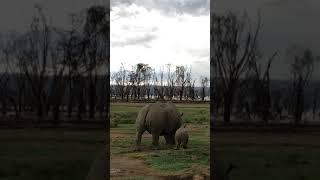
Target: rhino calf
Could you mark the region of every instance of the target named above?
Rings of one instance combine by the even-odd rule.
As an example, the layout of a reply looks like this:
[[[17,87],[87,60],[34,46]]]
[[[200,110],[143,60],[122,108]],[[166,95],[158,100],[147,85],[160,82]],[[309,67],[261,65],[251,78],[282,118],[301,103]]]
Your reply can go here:
[[[188,148],[187,147],[187,145],[189,137],[188,132],[186,128],[186,124],[183,125],[176,131],[175,136],[176,148],[174,148],[178,150],[180,147],[181,144],[184,149]]]

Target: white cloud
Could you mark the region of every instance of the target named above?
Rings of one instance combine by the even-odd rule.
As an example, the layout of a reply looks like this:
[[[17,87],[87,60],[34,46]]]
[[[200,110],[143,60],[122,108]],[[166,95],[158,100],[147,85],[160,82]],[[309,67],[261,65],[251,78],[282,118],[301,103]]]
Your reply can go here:
[[[123,61],[129,70],[133,64],[134,65],[141,62],[149,64],[158,70],[166,64],[194,66],[193,70],[193,74],[199,76],[205,76],[209,77],[210,67],[209,65],[210,39],[209,13],[205,15],[177,14],[173,16],[166,16],[157,9],[148,9],[135,4],[132,4],[127,6],[121,5],[113,7],[111,13],[111,61],[110,63],[111,71],[116,71],[120,66]]]

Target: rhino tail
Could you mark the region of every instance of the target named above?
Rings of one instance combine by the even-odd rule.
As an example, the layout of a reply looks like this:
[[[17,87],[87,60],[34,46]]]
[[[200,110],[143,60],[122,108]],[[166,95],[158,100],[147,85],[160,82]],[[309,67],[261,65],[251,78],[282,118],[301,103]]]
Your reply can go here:
[[[137,123],[139,124],[136,124],[140,127],[145,127],[146,119],[147,115],[149,111],[150,105],[148,105],[140,111],[138,117],[137,117],[139,121]]]

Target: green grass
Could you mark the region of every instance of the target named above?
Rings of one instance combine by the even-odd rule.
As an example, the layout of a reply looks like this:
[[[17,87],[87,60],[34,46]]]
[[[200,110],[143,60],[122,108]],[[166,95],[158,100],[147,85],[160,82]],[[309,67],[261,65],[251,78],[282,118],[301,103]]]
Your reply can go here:
[[[233,170],[230,175],[230,180],[244,180],[248,179],[273,180],[311,180],[320,179],[320,175],[319,171],[320,161],[319,155],[320,153],[320,147],[304,146],[274,146],[270,145],[260,146],[255,145],[249,146],[231,145],[225,146],[221,145],[214,148],[213,156],[222,159],[227,166],[231,163],[237,166],[237,168]]]
[[[117,154],[126,155],[130,157],[142,159],[153,169],[165,174],[168,173],[173,173],[190,170],[193,167],[200,167],[209,168],[209,150],[210,146],[208,133],[209,127],[192,129],[189,133],[190,137],[187,149],[174,150],[174,146],[165,145],[165,141],[163,137],[160,137],[160,150],[152,150],[151,137],[142,136],[142,152],[133,152],[135,145],[135,128],[134,123],[139,111],[145,104],[117,103],[113,103],[111,106],[111,126],[112,124],[111,134],[114,132],[115,137],[111,139],[111,154]],[[209,104],[176,104],[179,112],[183,112],[183,120],[190,124],[209,124],[209,119],[210,115]]]
[[[137,104],[113,103],[111,106],[111,127],[117,127],[118,124],[134,124],[135,121],[139,111],[144,104]],[[188,123],[201,124],[209,124],[210,114],[209,104],[178,104],[176,105],[177,107],[179,112],[183,112],[183,120]]]
[[[145,159],[147,163],[151,165],[154,169],[161,171],[181,171],[190,168],[194,165],[201,166],[209,166],[209,156],[210,158],[209,149],[209,141],[204,141],[205,138],[201,137],[196,137],[198,138],[190,138],[190,144],[188,149],[184,149],[176,150],[169,149],[161,150],[158,152],[151,153],[145,156]]]
[[[117,130],[117,131],[127,135],[127,137],[117,138],[112,139],[111,144],[111,154],[126,154],[131,157],[143,159],[147,163],[154,169],[159,171],[168,173],[186,170],[194,166],[198,166],[209,167],[209,156],[210,158],[209,149],[209,138],[206,134],[208,129],[198,129],[189,133],[190,137],[188,145],[188,149],[174,150],[174,146],[165,145],[165,141],[163,137],[160,137],[160,150],[152,150],[151,139],[152,138],[143,136],[142,140],[142,144],[143,152],[134,152],[132,151],[135,146],[134,137],[135,139],[135,130],[133,125],[123,124],[119,124],[118,128],[113,128]]]
[[[85,179],[87,173],[93,160],[95,159],[96,155],[103,147],[104,132],[89,131],[87,132],[77,131],[67,132],[60,130],[26,130],[1,130],[0,135],[0,179],[21,180],[76,180]]]

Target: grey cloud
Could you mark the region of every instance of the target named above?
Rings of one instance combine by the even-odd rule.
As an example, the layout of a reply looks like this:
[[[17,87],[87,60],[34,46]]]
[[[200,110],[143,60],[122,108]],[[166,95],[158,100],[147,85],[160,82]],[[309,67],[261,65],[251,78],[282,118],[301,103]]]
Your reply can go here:
[[[191,64],[192,69],[192,73],[194,77],[198,78],[202,77],[201,76],[210,78],[210,68],[209,68],[210,66],[209,57],[207,61],[196,61]]]
[[[208,57],[208,60],[210,55],[210,50],[208,49],[190,49],[187,51],[189,51],[191,55],[197,58],[203,58]]]
[[[152,41],[157,38],[157,36],[153,34],[146,34],[142,36],[138,36],[133,38],[129,38],[123,41],[121,41],[111,42],[111,45],[116,47],[117,46],[121,46],[121,47],[125,46],[134,45],[144,46],[149,48],[149,46],[150,48],[149,43]]]
[[[118,6],[134,4],[145,7],[147,9],[156,9],[160,10],[167,15],[174,15],[175,13],[182,14],[180,13],[185,13],[195,15],[208,14],[210,10],[209,6],[210,2],[209,0],[111,0],[111,8],[114,7]]]

